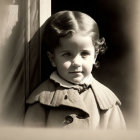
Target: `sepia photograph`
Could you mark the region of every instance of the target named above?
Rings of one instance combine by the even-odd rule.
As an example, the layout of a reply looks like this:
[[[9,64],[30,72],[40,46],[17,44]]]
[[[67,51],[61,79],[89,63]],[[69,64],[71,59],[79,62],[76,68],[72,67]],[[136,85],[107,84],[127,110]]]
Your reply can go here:
[[[44,139],[77,139],[81,140],[88,139],[129,139],[140,139],[139,131],[140,127],[140,105],[139,103],[140,97],[139,93],[140,89],[140,46],[140,0],[113,0],[89,0],[83,1],[77,0],[0,0],[0,94],[0,139],[19,139],[20,137],[31,140]]]

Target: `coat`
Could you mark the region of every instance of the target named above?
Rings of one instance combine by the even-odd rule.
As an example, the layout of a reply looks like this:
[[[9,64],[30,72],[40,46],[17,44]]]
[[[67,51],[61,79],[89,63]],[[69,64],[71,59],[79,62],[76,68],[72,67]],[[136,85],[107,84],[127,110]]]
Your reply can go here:
[[[102,84],[96,80],[94,79],[91,85],[90,91],[93,94],[91,103],[92,101],[95,105],[89,106],[88,110],[84,103],[81,99],[77,90],[72,88],[68,89],[66,89],[57,84],[53,81],[49,79],[44,82],[36,89],[32,93],[27,100],[28,108],[25,116],[24,123],[25,126],[39,127],[56,128],[69,128],[92,129],[125,129],[126,127],[124,119],[121,111],[119,106],[121,105],[120,101],[119,100],[112,91]]]

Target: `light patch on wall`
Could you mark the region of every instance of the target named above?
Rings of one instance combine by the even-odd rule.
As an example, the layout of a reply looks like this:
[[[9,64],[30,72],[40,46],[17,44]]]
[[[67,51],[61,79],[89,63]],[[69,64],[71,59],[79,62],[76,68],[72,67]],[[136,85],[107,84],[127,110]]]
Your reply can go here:
[[[4,55],[6,43],[7,43],[9,38],[12,33],[12,30],[16,24],[18,20],[18,5],[7,5],[6,3],[2,3],[2,5],[0,5],[0,31],[1,31],[0,36],[0,87],[2,86],[2,82],[4,77],[3,76],[5,70],[3,69],[4,63],[5,65]],[[3,97],[1,94],[0,102],[0,104],[3,98],[1,97]],[[0,88],[3,89],[3,88],[4,87]],[[2,94],[2,89],[1,92]],[[2,107],[1,105],[0,107]],[[1,108],[0,110],[1,112]]]
[[[8,123],[8,120],[15,118],[14,122],[15,121],[20,122],[24,106],[24,89],[23,85],[24,81],[24,68],[23,70],[24,64],[24,60],[23,62],[24,54],[24,40],[25,31],[24,26],[25,28],[24,21],[24,17],[20,18],[19,14],[21,14],[19,11],[19,6],[20,5],[12,3],[8,4],[6,2],[1,5],[0,6],[0,32],[1,30],[0,37],[0,90],[0,122],[1,126],[3,122],[3,124]],[[7,120],[6,119],[6,117],[10,117]],[[4,122],[3,117],[6,121]]]
[[[47,18],[51,16],[51,0],[40,0],[40,26],[42,26],[44,22],[45,22]]]
[[[16,24],[18,20],[18,5],[4,5],[0,7],[1,11],[0,9],[0,18],[1,20],[0,25],[1,31],[0,38],[1,42],[0,40],[0,47],[4,45],[5,44],[7,40],[10,36],[12,34],[12,30],[13,28]]]

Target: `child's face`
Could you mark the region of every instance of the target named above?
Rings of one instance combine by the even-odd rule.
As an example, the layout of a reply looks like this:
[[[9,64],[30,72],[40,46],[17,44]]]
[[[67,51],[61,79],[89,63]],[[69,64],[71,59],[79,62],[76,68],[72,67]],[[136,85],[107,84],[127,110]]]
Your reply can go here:
[[[83,36],[79,34],[75,34],[70,38],[64,38],[60,40],[60,47],[54,50],[53,59],[51,59],[51,61],[53,64],[53,66],[56,66],[58,74],[64,79],[70,82],[75,84],[79,84],[91,73],[93,66],[93,65],[95,62],[95,50],[93,45],[92,38],[91,36]]]

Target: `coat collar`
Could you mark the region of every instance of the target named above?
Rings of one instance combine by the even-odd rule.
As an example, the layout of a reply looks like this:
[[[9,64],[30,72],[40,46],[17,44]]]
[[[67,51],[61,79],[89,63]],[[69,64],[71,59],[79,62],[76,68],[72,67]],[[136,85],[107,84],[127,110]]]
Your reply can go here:
[[[43,83],[31,94],[27,100],[28,105],[29,104],[32,104],[36,102],[40,102],[42,104],[53,107],[65,106],[70,107],[76,108],[84,112],[86,116],[90,116],[89,115],[88,111],[83,101],[80,97],[78,90],[73,88],[65,89],[67,88],[62,87],[58,84],[54,83],[55,82],[49,79]]]
[[[42,104],[54,107],[63,106],[73,107],[82,110],[88,117],[89,115],[88,111],[83,101],[80,97],[78,90],[72,88],[68,89],[62,87],[58,84],[54,83],[55,82],[49,79],[43,83],[31,94],[27,100],[27,103],[32,104],[36,102],[40,102]],[[116,103],[120,105],[121,104],[119,100],[112,91],[103,85],[93,78],[93,80],[91,86],[92,89],[98,104],[100,109],[102,110],[106,110],[110,108],[116,104]],[[67,96],[67,99],[64,98]]]

